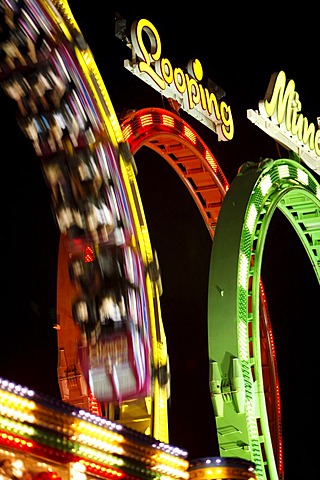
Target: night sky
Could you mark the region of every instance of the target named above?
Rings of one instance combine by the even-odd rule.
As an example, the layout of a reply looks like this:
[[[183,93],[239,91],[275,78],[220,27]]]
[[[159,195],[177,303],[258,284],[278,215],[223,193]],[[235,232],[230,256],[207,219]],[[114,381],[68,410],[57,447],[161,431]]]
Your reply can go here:
[[[235,135],[231,142],[218,142],[217,135],[181,110],[180,116],[195,129],[212,152],[230,183],[234,178],[240,165],[247,161],[258,161],[263,158],[288,158],[285,149],[278,147],[275,142],[247,119],[247,109],[256,109],[263,98],[272,74],[281,70],[294,80],[302,105],[302,112],[312,124],[320,114],[319,76],[318,71],[319,44],[313,19],[303,12],[290,10],[281,15],[268,1],[268,11],[244,11],[242,7],[226,9],[217,3],[215,14],[207,13],[204,6],[166,10],[149,4],[145,9],[134,3],[114,2],[100,10],[101,2],[94,0],[89,3],[72,0],[69,5],[91,49],[116,112],[120,115],[124,110],[151,107],[166,108],[166,101],[157,92],[126,70],[123,65],[125,59],[130,59],[131,52],[115,35],[115,11],[126,17],[129,27],[134,20],[146,18],[157,28],[162,44],[162,56],[168,58],[173,66],[183,68],[190,59],[197,58],[201,61],[205,75],[226,91],[225,101],[231,107],[235,125]],[[208,382],[207,326],[206,321],[208,276],[212,242],[201,216],[181,180],[163,159],[143,147],[135,157],[138,169],[137,180],[147,220],[152,245],[158,252],[164,292],[161,298],[161,307],[170,358],[172,378],[169,423],[170,443],[187,449],[191,458],[219,454]],[[57,337],[54,329],[59,231],[52,213],[49,191],[43,179],[38,159],[16,124],[14,106],[0,91],[1,111],[0,122],[2,143],[2,262],[3,282],[2,347],[0,351],[0,376],[60,399],[57,377]],[[318,343],[316,332],[319,315],[316,303],[319,287],[306,254],[291,227],[279,214],[275,214],[270,226],[263,256],[262,279],[266,292],[276,346],[281,391],[286,479],[294,478],[298,454],[310,465],[310,455],[316,455],[315,442],[310,445],[309,437],[316,420],[315,391],[318,373],[315,366]]]

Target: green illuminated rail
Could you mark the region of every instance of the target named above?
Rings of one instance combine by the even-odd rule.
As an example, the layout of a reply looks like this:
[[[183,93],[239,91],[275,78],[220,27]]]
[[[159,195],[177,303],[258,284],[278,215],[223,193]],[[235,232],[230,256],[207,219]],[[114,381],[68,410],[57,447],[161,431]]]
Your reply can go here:
[[[257,164],[250,163],[243,165],[226,195],[221,209],[213,245],[210,268],[208,312],[208,335],[211,372],[211,396],[215,412],[219,446],[221,457],[236,456],[255,462],[257,469],[258,479],[282,479],[282,459],[276,465],[270,432],[264,392],[264,382],[261,361],[260,326],[259,317],[260,310],[259,291],[263,249],[271,219],[277,207],[292,225],[304,247],[320,284],[320,187],[316,179],[298,162],[286,159],[274,160],[267,159]]]

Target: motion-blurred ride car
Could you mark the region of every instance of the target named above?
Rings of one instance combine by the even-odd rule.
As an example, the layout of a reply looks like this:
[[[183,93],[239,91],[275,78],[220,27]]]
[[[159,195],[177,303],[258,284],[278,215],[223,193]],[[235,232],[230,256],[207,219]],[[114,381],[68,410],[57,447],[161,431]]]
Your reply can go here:
[[[87,380],[90,388],[95,398],[100,402],[117,403],[140,397],[141,396],[150,396],[151,381],[148,356],[149,348],[146,348],[148,343],[145,338],[140,326],[130,321],[118,328],[114,328],[109,332],[104,332],[99,341],[94,345],[90,345],[87,351]]]
[[[150,395],[152,382],[151,375],[151,340],[144,281],[142,260],[135,249],[127,245],[103,245],[98,251],[88,244],[78,248],[70,259],[69,267],[71,272],[70,277],[75,285],[82,293],[73,305],[73,318],[80,328],[82,341],[79,347],[79,357],[85,379],[93,395],[100,402],[115,403]]]

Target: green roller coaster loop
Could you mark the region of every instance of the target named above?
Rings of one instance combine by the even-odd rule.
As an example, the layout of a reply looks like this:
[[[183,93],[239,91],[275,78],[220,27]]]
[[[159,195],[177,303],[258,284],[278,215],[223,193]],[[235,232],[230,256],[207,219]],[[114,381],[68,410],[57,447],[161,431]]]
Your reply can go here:
[[[280,480],[283,474],[281,455],[275,455],[269,425],[262,366],[259,324],[259,311],[261,307],[259,292],[263,251],[269,225],[275,210],[279,209],[291,224],[305,248],[320,284],[320,184],[298,161],[287,159],[266,159],[259,163],[246,163],[240,169],[224,199],[218,221],[211,254],[208,303],[208,336],[210,367],[210,390],[215,415],[220,453],[222,457],[237,456],[254,462],[259,480]]]

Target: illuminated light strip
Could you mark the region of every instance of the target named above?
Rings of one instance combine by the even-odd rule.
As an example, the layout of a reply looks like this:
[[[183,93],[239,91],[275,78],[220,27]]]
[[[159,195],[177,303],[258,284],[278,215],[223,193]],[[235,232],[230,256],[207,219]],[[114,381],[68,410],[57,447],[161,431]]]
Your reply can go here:
[[[109,454],[84,445],[78,444],[74,444],[74,445],[71,451],[78,456],[86,458],[90,460],[93,460],[103,464],[111,465],[112,466],[123,467],[126,463],[124,459],[118,458],[114,456]]]
[[[171,447],[171,453],[169,452],[167,454],[171,456],[171,460],[170,462],[170,458],[164,459],[166,458],[161,458],[161,463],[165,463],[164,464],[173,466],[175,468],[180,467],[185,470],[187,470],[189,466],[189,462],[187,459],[188,454],[184,451],[183,453],[180,448]],[[185,457],[185,459],[181,458],[182,453]],[[178,454],[181,457],[177,457]]]
[[[151,114],[147,114],[149,115],[144,115],[139,117],[140,122],[142,127],[148,126],[153,124],[153,118]]]
[[[151,470],[148,470],[135,464],[128,465],[124,465],[120,471],[116,470],[115,468],[103,466],[93,462],[86,462],[80,460],[80,462],[84,464],[88,472],[93,474],[110,478],[110,474],[117,478],[127,478],[131,480],[135,479],[144,478],[149,479],[156,478],[160,478],[159,475],[154,476]]]
[[[7,380],[0,378],[0,388],[3,389],[8,393],[4,394],[5,397],[11,397],[13,402],[23,402],[22,397],[28,396],[29,397],[33,397],[34,395],[34,391],[28,388],[24,387],[21,386]],[[17,398],[16,395],[20,395]],[[35,403],[34,406],[35,408]]]
[[[185,125],[183,133],[185,137],[189,139],[194,145],[197,143],[197,137],[190,129],[190,128]]]
[[[241,468],[215,466],[217,467],[204,467],[199,471],[193,471],[191,475],[190,474],[190,479],[206,479],[215,480],[215,479],[219,480],[224,479],[250,480],[254,480],[258,477],[253,473],[249,474]]]
[[[279,175],[280,179],[282,178],[286,178],[290,176],[289,168],[288,165],[279,165],[278,170]]]
[[[77,442],[78,442],[84,445],[95,448],[107,453],[111,453],[119,455],[123,455],[124,451],[123,447],[117,446],[115,444],[94,438],[84,434],[78,434],[80,435],[76,435],[72,436],[71,440]]]
[[[239,280],[239,284],[245,291],[247,288],[248,277],[249,267],[249,261],[245,254],[242,252],[240,252],[239,259],[239,274],[238,278]]]
[[[90,423],[91,424],[97,425],[104,428],[108,428],[108,429],[113,431],[114,430],[121,431],[125,430],[123,426],[105,418],[96,417],[96,416],[89,412],[84,410],[80,410],[79,412],[74,412],[74,416],[77,416],[78,418]]]
[[[206,149],[205,154],[205,158],[209,164],[212,168],[215,173],[217,172],[218,168],[217,162],[215,160],[211,153]]]
[[[270,175],[266,175],[262,180],[260,184],[260,186],[261,192],[263,197],[268,193],[272,185],[272,181]]]
[[[168,478],[181,478],[185,480],[189,480],[189,473],[187,472],[181,472],[181,470],[176,469],[166,466],[161,465],[157,465],[153,467],[152,468],[153,471],[161,473],[163,475],[164,474],[168,476]],[[162,475],[161,477],[162,480]]]
[[[156,449],[159,450],[164,451],[170,455],[187,457],[188,456],[188,452],[187,451],[180,448],[181,447],[173,446],[169,445],[171,444],[166,444],[162,442],[158,443],[160,444],[155,444],[151,445]]]
[[[0,417],[1,421],[1,429],[13,434],[18,434],[19,436],[31,438],[36,435],[36,431],[34,427],[25,424],[21,422],[5,418],[6,417]]]
[[[186,469],[189,467],[189,463],[187,460],[181,459],[182,458],[172,456],[172,454],[167,454],[162,452],[158,452],[152,456],[157,462],[161,462],[167,465],[178,466],[182,468]]]
[[[257,210],[255,205],[253,204],[251,204],[249,210],[246,221],[246,226],[248,227],[250,234],[252,234],[257,218]]]
[[[239,348],[239,359],[247,362],[250,361],[250,358],[248,346],[248,333],[247,326],[246,322],[240,320],[239,319],[237,329],[238,327]]]
[[[124,137],[125,140],[129,140],[129,139],[133,134],[133,130],[131,125],[129,125],[123,129],[123,133]]]
[[[238,457],[205,457],[192,461],[189,471],[190,475],[190,480],[197,479],[221,479],[253,480],[257,479],[255,472],[255,465],[251,462],[242,459]]]
[[[298,171],[298,180],[306,185],[308,185],[309,177],[307,173],[299,168]]]
[[[84,421],[82,421],[75,425],[75,430],[74,428],[75,433],[80,434],[85,434],[89,437],[90,436],[93,438],[98,438],[102,441],[107,442],[118,442],[120,443],[124,441],[124,436],[119,434],[119,433],[106,430],[98,426],[96,426]]]
[[[20,413],[14,413],[6,411],[7,412],[2,412],[4,416],[13,420],[19,420],[23,422],[27,421],[36,425],[43,427],[50,428],[54,428],[57,433],[70,434],[71,430],[70,425],[68,427],[68,422],[59,424],[59,416],[51,414],[47,415],[44,414],[40,415],[36,413],[34,416],[27,416]]]
[[[26,449],[32,449],[34,446],[34,442],[24,439],[12,434],[8,434],[7,432],[0,431],[0,443],[4,444],[8,444],[12,447],[25,450]]]
[[[126,478],[127,476],[122,472],[113,468],[100,465],[94,462],[89,462],[85,460],[80,460],[79,462],[83,464],[86,468],[87,472],[92,473],[96,475],[98,474],[107,478],[111,478],[109,477],[112,476],[116,478]]]
[[[138,449],[136,447],[135,451],[131,449],[124,448],[124,450],[126,457],[141,461],[141,458],[143,458],[145,463],[150,466],[153,470],[157,470],[158,468],[167,469],[177,472],[177,469],[180,469],[180,474],[182,469],[185,471],[188,469],[189,464],[188,460],[178,459],[175,457],[162,453],[151,454],[143,449],[144,448]]]
[[[174,129],[175,127],[175,121],[172,117],[168,115],[162,114],[161,116],[163,125],[170,127]]]
[[[23,411],[28,411],[24,414],[33,416],[34,414],[34,410],[36,409],[36,405],[34,401],[32,400],[25,400],[22,398],[12,394],[8,393],[0,392],[0,398],[1,404],[5,406],[8,405],[7,407],[3,407],[3,408],[7,408],[11,410],[12,412],[16,411],[16,412],[21,414],[22,412]]]

